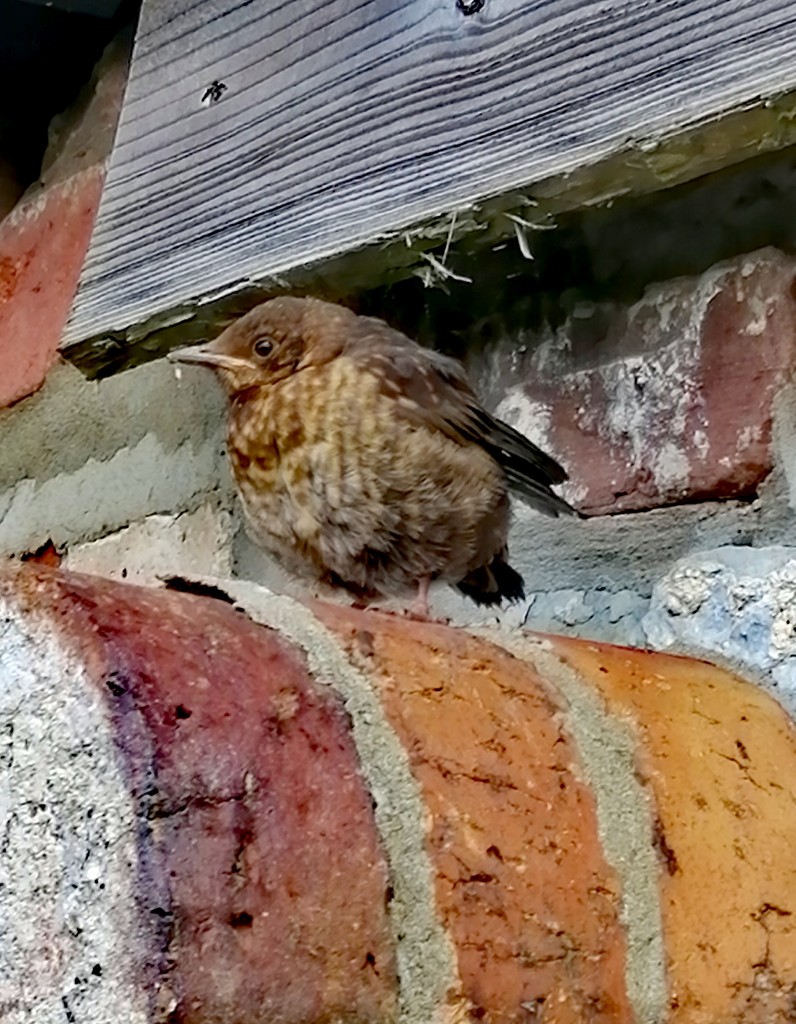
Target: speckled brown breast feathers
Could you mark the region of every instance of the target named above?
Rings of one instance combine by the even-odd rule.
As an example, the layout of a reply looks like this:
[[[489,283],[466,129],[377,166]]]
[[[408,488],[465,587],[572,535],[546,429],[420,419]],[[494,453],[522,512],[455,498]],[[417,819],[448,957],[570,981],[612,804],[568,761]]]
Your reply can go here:
[[[439,578],[456,585],[475,600],[490,603],[522,596],[522,580],[505,560],[510,485],[544,513],[555,515],[573,510],[549,488],[567,477],[561,467],[516,431],[491,417],[478,403],[458,363],[420,347],[380,321],[358,317],[341,307],[315,300],[284,297],[261,305],[231,326],[214,343],[174,354],[185,361],[205,362],[216,367],[231,399],[228,445],[234,475],[252,538],[294,571],[330,580],[362,595],[400,594]]]

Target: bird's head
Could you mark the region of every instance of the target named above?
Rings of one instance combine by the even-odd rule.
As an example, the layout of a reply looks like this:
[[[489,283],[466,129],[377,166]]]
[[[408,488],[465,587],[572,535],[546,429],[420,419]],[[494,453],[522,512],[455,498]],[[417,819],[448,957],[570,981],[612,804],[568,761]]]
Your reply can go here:
[[[355,316],[342,307],[315,299],[282,296],[258,305],[233,323],[211,342],[176,350],[168,354],[171,361],[206,365],[216,371],[231,398],[254,387],[272,385],[306,366],[328,361],[341,351],[345,338],[345,322]]]

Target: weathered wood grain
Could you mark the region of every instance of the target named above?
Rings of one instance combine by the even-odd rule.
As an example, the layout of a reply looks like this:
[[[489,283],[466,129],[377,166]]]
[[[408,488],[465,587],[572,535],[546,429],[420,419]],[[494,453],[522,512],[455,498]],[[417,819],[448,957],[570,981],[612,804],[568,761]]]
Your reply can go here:
[[[449,0],[145,0],[124,108],[98,220],[65,344],[126,331],[132,325],[172,320],[174,311],[404,231],[412,225],[495,196],[605,161],[620,150],[643,155],[667,134],[796,88],[796,2],[781,0],[488,0],[480,12],[467,17]],[[218,103],[202,105],[201,98],[214,80],[227,86]]]

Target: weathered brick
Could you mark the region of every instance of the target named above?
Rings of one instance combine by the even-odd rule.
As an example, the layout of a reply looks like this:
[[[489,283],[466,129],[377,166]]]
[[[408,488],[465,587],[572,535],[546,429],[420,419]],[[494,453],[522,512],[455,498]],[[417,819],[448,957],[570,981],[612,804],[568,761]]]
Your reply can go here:
[[[139,963],[129,969],[157,1003],[182,1023],[301,1024],[346,1019],[382,1024],[395,1018],[395,962],[387,915],[388,873],[374,825],[371,798],[363,784],[346,714],[336,696],[310,678],[302,655],[271,631],[261,629],[226,604],[193,595],[151,590],[37,567],[6,580],[1,594],[16,610],[27,609],[34,633],[53,621],[64,645],[79,654],[97,691],[83,695],[86,708],[100,699],[128,782],[138,832],[137,898],[143,918],[150,923],[149,948],[138,949]],[[50,996],[46,984],[33,997],[33,1009]],[[72,823],[63,818],[58,830],[67,837]],[[63,930],[49,941],[68,941]],[[61,770],[51,756],[48,771]]]
[[[0,409],[38,389],[55,359],[75,293],[102,192],[106,162],[112,148],[127,81],[131,43],[130,30],[123,30],[107,47],[84,90],[72,106],[52,120],[40,178],[4,220],[0,220],[0,356],[4,369],[0,385]],[[3,172],[0,166],[0,219],[12,204],[4,199]]]
[[[71,107],[54,117],[49,127],[49,144],[43,157],[40,184],[46,187],[65,180],[80,172],[104,163],[111,151],[122,106],[128,77],[132,43],[132,27],[126,27],[108,45],[94,69],[91,79]]]
[[[582,509],[605,513],[644,509],[678,502],[752,495],[773,466],[771,442],[773,401],[789,378],[796,354],[796,304],[793,285],[796,261],[770,248],[710,269],[699,278],[684,278],[649,287],[644,297],[631,308],[605,305],[581,310],[555,336],[533,344],[518,371],[513,346],[500,373],[506,392],[497,410],[561,458],[573,480],[563,491]]]
[[[36,390],[55,361],[62,332],[69,314],[102,191],[104,169],[96,165],[20,203],[0,224],[0,359],[4,368],[0,381],[0,407],[6,406]]]
[[[792,781],[796,775],[796,730],[781,708],[765,693],[716,667],[689,659],[561,638],[547,638],[553,649],[602,695],[613,713],[631,722],[638,739],[638,766],[654,802],[670,998],[670,1024],[711,1024],[733,1020],[747,1024],[785,1024],[793,1018],[793,993],[796,988],[796,822]]]
[[[553,1024],[576,1024],[586,1019],[601,1024],[619,1024],[633,1020],[624,986],[624,934],[619,918],[619,890],[613,871],[606,864],[598,834],[594,797],[577,770],[578,753],[560,721],[560,709],[547,686],[530,665],[460,631],[318,604],[315,612],[348,643],[354,657],[367,660],[369,672],[381,680],[380,693],[386,713],[406,749],[429,812],[428,846],[435,871],[438,906],[456,947],[464,998],[470,1018],[500,1024],[538,1017]]]
[[[387,1024],[401,1013],[409,1019],[493,1024],[657,1021],[669,1024],[787,1024],[796,986],[795,871],[796,817],[790,779],[796,772],[796,730],[780,707],[758,689],[717,668],[689,659],[496,628],[482,635],[378,613],[313,603],[311,610],[240,581],[218,581],[253,618],[226,604],[214,583],[187,594],[140,588],[31,565],[10,572],[0,585],[0,749],[9,794],[4,821],[4,883],[0,895],[7,935],[0,949],[0,1004],[34,1019],[54,1019],[65,1008],[78,1019],[169,1019],[197,1024],[315,1024],[342,1019]],[[407,912],[410,891],[422,913]]]

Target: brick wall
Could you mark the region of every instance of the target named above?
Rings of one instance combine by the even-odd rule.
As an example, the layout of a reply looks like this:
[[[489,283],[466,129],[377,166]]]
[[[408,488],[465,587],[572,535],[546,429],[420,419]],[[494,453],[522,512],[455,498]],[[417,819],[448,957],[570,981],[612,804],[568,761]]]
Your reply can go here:
[[[496,411],[563,460],[573,479],[564,488],[570,499],[596,518],[581,524],[546,522],[519,510],[513,549],[534,552],[528,562],[531,597],[522,619],[533,626],[597,638],[710,654],[753,673],[791,707],[795,705],[794,635],[788,624],[791,579],[796,574],[794,500],[796,437],[793,378],[796,259],[769,247],[726,260],[698,275],[650,284],[635,303],[583,302],[557,330],[515,331],[467,354],[470,369]]]
[[[703,662],[576,640],[491,630],[479,634],[317,603],[306,606],[245,583],[226,583],[226,599],[131,586],[44,568],[23,567],[0,585],[0,724],[6,767],[1,1004],[9,1020],[59,1021],[66,1008],[77,1020],[264,1022],[534,1022],[775,1022],[791,1020],[796,971],[794,926],[796,817],[789,780],[796,771],[794,727],[777,704],[756,687]]]
[[[556,329],[514,323],[461,353],[487,404],[562,459],[571,472],[568,497],[593,515],[583,522],[545,520],[518,504],[510,547],[530,591],[526,603],[485,616],[443,589],[434,604],[460,628],[425,625],[318,603],[256,550],[242,532],[224,458],[222,399],[209,373],[187,369],[178,381],[162,359],[92,382],[56,355],[101,192],[124,84],[125,53],[111,47],[82,106],[62,119],[39,183],[19,199],[11,182],[0,232],[0,559],[0,732],[7,783],[0,816],[7,870],[0,884],[0,1016],[11,1021],[317,1022],[332,1021],[709,1024],[792,1020],[796,973],[793,772],[796,695],[796,395],[792,382],[796,261],[779,248],[757,248],[693,274],[650,283],[641,297],[579,302]],[[172,573],[213,575],[236,603],[164,591],[158,578]],[[18,565],[45,546],[37,558],[63,570]],[[707,655],[720,668],[665,651]]]

